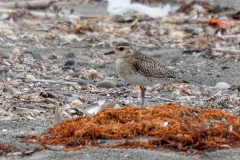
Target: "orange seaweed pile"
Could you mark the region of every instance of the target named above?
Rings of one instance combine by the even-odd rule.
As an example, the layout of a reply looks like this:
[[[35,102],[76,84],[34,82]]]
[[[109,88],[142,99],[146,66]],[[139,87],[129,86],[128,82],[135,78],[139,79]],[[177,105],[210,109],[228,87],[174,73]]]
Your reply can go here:
[[[46,132],[40,135],[28,136],[23,139],[22,142],[41,144],[43,146],[48,148],[53,145],[59,145],[64,146],[64,151],[71,151],[90,147],[109,148],[143,148],[159,150],[168,149],[179,151],[185,151],[201,153],[205,151],[240,147],[240,119],[236,116],[217,110],[210,109],[200,110],[183,106],[178,106],[174,104],[168,104],[163,106],[152,106],[147,108],[141,107],[134,107],[128,106],[120,109],[108,108],[91,117],[81,117],[64,121],[47,130]],[[103,145],[98,143],[98,139],[117,140],[121,139],[122,141],[117,144],[111,145]]]

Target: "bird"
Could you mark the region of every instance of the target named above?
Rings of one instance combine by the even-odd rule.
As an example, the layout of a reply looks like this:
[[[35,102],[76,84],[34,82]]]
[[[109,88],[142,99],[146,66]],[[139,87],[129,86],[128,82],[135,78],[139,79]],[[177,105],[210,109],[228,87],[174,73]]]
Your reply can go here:
[[[73,117],[78,116],[90,116],[94,115],[101,110],[102,110],[101,106],[105,103],[105,100],[99,99],[101,100],[95,101],[93,103],[86,105],[82,105],[75,108],[71,108],[69,112],[70,112]]]
[[[119,42],[114,48],[114,50],[104,53],[104,55],[116,54],[117,58],[116,63],[116,68],[118,73],[123,80],[129,84],[139,85],[141,90],[141,96],[142,100],[141,105],[144,106],[145,96],[146,86],[150,86],[155,84],[164,83],[176,82],[183,83],[190,83],[178,77],[178,73],[164,66],[158,61],[153,58],[149,57],[142,53],[135,51],[131,45],[129,43],[125,42]]]
[[[106,108],[115,108],[115,106],[117,102],[117,100],[119,99],[115,98],[112,100],[106,100],[100,99],[90,104],[85,104],[78,106],[75,108],[71,108],[69,111],[73,117],[84,116],[93,116],[97,114],[99,112],[105,109]]]

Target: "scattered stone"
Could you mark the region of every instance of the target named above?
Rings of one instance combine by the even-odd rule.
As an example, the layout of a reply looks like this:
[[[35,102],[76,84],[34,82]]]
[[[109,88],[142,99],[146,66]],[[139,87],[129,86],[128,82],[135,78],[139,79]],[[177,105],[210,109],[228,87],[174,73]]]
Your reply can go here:
[[[24,51],[23,54],[32,54],[30,55],[34,54],[30,51]]]
[[[80,100],[76,99],[74,100],[69,104],[70,108],[73,108],[78,106],[82,104],[82,102]]]
[[[51,103],[50,102],[47,106],[48,109],[51,109],[55,108],[55,105]]]
[[[175,96],[179,96],[181,94],[180,90],[176,90],[172,92],[172,95]]]
[[[116,86],[117,87],[125,87],[127,85],[125,83],[121,81],[117,81]]]
[[[202,50],[195,49],[193,50],[185,50],[181,53],[184,54],[188,54],[193,55],[197,54],[202,53]]]
[[[94,81],[92,80],[87,79],[86,81],[85,79],[86,84],[94,84]]]
[[[215,87],[219,89],[227,89],[231,87],[228,83],[224,82],[220,82],[216,84]]]
[[[56,38],[56,35],[52,33],[42,33],[40,36],[41,39],[52,39]]]
[[[81,72],[76,72],[71,75],[71,76],[75,78],[78,78],[81,74]],[[75,70],[76,70],[76,69],[75,68]]]
[[[68,60],[68,62],[67,60],[62,68],[62,70],[69,70],[70,69],[75,70],[76,66],[75,65],[75,61],[73,60]]]
[[[93,71],[88,74],[88,78],[92,79],[96,79],[98,76],[98,72],[95,72]]]
[[[20,49],[16,48],[15,47],[12,51],[12,54],[10,55],[10,59],[15,62],[19,63],[23,63],[24,59],[24,55],[21,53]]]
[[[48,59],[53,60],[53,59],[57,59],[57,56],[52,54],[53,55],[50,55],[49,54]]]
[[[7,68],[3,68],[1,69],[0,70],[0,75],[4,73],[6,73],[10,70]]]
[[[196,70],[191,70],[190,73],[192,76],[196,76],[198,73],[198,71]]]
[[[22,54],[19,48],[14,48],[12,51],[12,53],[13,55]]]
[[[106,89],[111,88],[115,87],[115,83],[113,81],[107,80],[102,80],[104,81],[100,81],[96,83],[96,87],[101,88],[108,88]]]
[[[175,96],[174,98],[172,94],[167,93],[163,93],[163,95],[162,93],[160,97],[163,98],[170,100],[176,100]]]
[[[107,76],[112,77],[117,77],[118,78],[119,77],[118,74],[114,73],[112,73]]]
[[[67,66],[65,67],[70,66],[74,66],[75,65],[75,61],[73,60],[69,60],[65,62],[64,66]]]
[[[32,75],[27,75],[25,79],[25,82],[29,82],[34,80],[36,78]]]
[[[233,95],[234,92],[230,90],[225,90],[221,93],[224,95]]]
[[[27,54],[31,54],[33,58],[33,59],[38,60],[42,60],[43,62],[43,58],[37,53],[34,53],[30,51],[25,51],[22,53]]]
[[[180,40],[185,36],[183,32],[179,31],[174,31],[170,33],[170,37],[174,40]]]
[[[82,79],[78,79],[77,83],[79,83],[77,84],[82,86],[87,85],[86,81]]]
[[[1,36],[5,36],[14,35],[14,32],[12,30],[8,29],[0,29],[0,34]]]
[[[9,58],[9,55],[6,55],[5,52],[1,51],[0,52],[0,58],[4,58],[5,59]]]
[[[39,60],[43,61],[43,59],[39,54],[34,52],[33,54],[32,52],[32,55],[35,60]]]
[[[94,82],[94,81],[86,79],[86,80],[79,78],[77,83],[79,84],[77,85],[85,86],[83,85],[93,84]]]

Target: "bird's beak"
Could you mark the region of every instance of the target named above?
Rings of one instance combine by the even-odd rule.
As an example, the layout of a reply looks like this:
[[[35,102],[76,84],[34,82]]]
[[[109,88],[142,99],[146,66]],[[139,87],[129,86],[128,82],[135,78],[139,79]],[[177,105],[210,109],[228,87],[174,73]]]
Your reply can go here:
[[[103,54],[105,55],[114,54],[116,52],[113,50],[105,53]]]

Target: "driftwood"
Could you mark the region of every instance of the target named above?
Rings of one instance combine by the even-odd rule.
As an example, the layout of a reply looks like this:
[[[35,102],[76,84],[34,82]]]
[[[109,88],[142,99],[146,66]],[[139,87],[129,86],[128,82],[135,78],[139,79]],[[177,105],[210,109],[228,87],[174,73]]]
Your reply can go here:
[[[104,17],[92,16],[82,16],[70,14],[57,13],[53,13],[48,11],[44,12],[40,11],[35,11],[27,10],[29,11],[24,10],[20,10],[6,9],[0,8],[0,13],[10,13],[19,11],[26,12],[30,14],[35,17],[43,18],[60,19],[75,21],[84,20],[82,19],[89,20],[94,20],[103,18]]]
[[[42,1],[37,0],[33,1],[24,1],[18,2],[2,3],[0,6],[0,8],[22,8],[35,9],[39,8],[37,9],[43,9],[47,8],[51,5],[55,4],[59,1],[55,0],[46,0]]]

